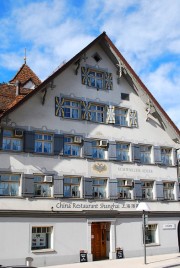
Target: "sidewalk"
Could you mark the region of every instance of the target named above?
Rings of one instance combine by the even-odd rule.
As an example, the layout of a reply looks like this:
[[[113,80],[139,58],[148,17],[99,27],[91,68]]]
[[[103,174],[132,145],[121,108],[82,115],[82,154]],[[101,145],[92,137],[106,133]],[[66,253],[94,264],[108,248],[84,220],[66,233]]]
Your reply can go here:
[[[43,267],[46,268],[146,268],[180,268],[180,253],[175,253],[173,254],[168,254],[153,256],[147,256],[147,264],[144,264],[144,258],[142,257],[132,258],[128,258],[112,260],[107,260],[81,263],[68,264],[60,265]]]

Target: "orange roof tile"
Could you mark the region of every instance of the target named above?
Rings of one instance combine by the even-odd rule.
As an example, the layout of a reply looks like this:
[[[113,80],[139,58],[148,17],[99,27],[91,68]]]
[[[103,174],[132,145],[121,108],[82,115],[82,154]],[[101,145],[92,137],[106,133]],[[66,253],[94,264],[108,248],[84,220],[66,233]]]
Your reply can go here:
[[[0,84],[0,117],[6,111],[10,109],[14,106],[28,94],[34,89],[23,88],[23,87],[28,81],[32,81],[35,85],[35,87],[36,87],[41,84],[40,80],[36,75],[29,67],[28,65],[24,64],[22,66],[12,80],[11,79],[9,83],[6,83]],[[16,83],[17,79],[20,82],[19,87],[19,93],[20,94],[16,95]]]
[[[39,86],[37,85],[41,84],[41,81],[37,76],[29,67],[27,64],[23,64],[19,71],[17,73],[11,81],[10,79],[10,83],[16,83],[17,79],[21,84],[22,85],[24,85],[27,81],[32,80],[32,82],[36,85],[34,86]]]

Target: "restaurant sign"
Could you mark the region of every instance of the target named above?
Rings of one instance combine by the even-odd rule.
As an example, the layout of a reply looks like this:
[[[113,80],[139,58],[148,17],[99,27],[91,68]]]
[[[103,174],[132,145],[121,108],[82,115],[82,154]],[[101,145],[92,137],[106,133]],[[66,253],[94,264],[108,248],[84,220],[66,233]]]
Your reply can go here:
[[[69,210],[75,211],[92,210],[114,210],[118,211],[125,210],[136,210],[138,203],[136,202],[125,202],[121,203],[115,202],[77,202],[64,202],[59,201],[54,209],[62,211]]]

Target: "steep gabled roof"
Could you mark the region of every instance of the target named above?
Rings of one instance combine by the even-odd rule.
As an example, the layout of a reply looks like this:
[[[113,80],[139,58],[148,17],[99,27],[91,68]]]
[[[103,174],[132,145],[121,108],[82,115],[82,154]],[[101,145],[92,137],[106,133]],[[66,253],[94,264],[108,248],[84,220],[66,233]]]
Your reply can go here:
[[[15,106],[21,100],[28,94],[34,89],[32,89],[24,88],[24,85],[31,80],[34,85],[34,87],[37,87],[41,82],[40,80],[35,73],[31,70],[29,66],[25,64],[24,63],[12,80],[11,80],[7,83],[0,84],[0,118],[6,112],[7,112]],[[17,80],[19,89],[18,90],[18,95],[17,92]]]
[[[15,105],[4,112],[4,113],[0,114],[0,119],[2,118],[15,109],[20,105],[26,101],[33,95],[37,93],[38,91],[43,90],[48,88],[48,85],[52,83],[53,79],[59,75],[65,70],[72,64],[76,64],[80,61],[83,56],[91,47],[97,43],[102,47],[115,65],[116,67],[120,68],[120,71],[130,85],[136,92],[140,96],[142,100],[145,104],[149,101],[152,107],[152,115],[160,120],[162,126],[169,134],[175,142],[180,142],[180,131],[167,114],[160,105],[140,79],[135,72],[128,63],[106,34],[104,31],[101,35],[100,35],[70,60],[62,66],[51,75],[35,89],[22,99]],[[12,81],[15,81],[15,76],[14,78]]]
[[[36,87],[37,86],[41,83],[41,81],[37,76],[30,68],[27,64],[26,65],[25,62],[16,74],[12,80],[10,80],[10,83],[16,83],[16,81],[18,81],[22,84],[20,85],[24,85],[27,81],[31,79],[33,83],[34,83]]]

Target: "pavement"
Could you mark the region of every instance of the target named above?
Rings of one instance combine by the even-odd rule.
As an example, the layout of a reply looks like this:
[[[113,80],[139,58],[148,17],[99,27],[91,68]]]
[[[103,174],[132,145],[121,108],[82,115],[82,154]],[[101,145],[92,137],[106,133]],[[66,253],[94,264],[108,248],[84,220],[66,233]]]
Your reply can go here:
[[[53,266],[47,266],[43,268],[146,268],[180,268],[180,253],[175,253],[173,254],[167,254],[152,256],[147,256],[146,263],[145,265],[144,262],[144,257],[128,258],[119,259],[113,260],[106,260],[80,263],[68,264],[59,265]]]

